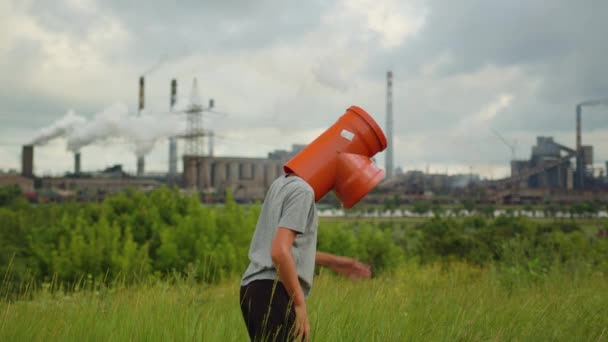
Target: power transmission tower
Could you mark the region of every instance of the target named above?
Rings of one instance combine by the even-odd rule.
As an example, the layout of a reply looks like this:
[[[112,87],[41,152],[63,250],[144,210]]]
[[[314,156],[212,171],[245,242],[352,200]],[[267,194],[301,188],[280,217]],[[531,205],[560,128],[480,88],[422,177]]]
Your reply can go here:
[[[205,130],[203,126],[203,113],[212,109],[214,105],[213,99],[210,99],[208,107],[203,107],[200,97],[198,87],[197,80],[195,77],[193,84],[190,101],[189,105],[184,112],[187,116],[187,125],[185,134],[179,137],[185,139],[185,156],[194,161],[195,182],[191,185],[196,189],[200,189],[204,186],[201,179],[201,158],[204,152],[204,138],[211,135],[209,130]]]
[[[208,135],[208,132],[204,130],[203,123],[203,112],[213,108],[213,100],[210,100],[208,107],[204,108],[201,102],[198,87],[197,80],[195,77],[193,84],[189,107],[184,111],[187,115],[187,128],[184,137],[186,141],[185,146],[185,151],[186,155],[195,156],[202,156],[204,149],[204,137]]]

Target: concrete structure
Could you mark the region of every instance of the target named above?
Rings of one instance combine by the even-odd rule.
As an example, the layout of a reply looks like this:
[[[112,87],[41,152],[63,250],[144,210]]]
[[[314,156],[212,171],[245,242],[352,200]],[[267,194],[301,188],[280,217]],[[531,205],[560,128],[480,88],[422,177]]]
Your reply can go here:
[[[184,163],[183,184],[186,189],[194,189],[200,192],[209,194],[214,193],[222,196],[229,187],[235,199],[244,200],[262,200],[267,189],[274,180],[283,173],[282,168],[284,161],[259,158],[225,157],[193,156],[184,156],[183,163]]]

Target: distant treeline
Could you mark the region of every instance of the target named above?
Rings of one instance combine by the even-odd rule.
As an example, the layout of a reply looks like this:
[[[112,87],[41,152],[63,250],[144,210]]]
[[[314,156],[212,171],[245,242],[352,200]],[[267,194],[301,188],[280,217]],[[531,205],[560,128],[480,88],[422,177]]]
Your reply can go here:
[[[129,191],[109,197],[100,203],[70,203],[33,206],[20,196],[17,188],[0,188],[0,280],[0,295],[23,291],[23,286],[38,286],[44,283],[62,284],[68,287],[84,282],[109,284],[117,280],[132,282],[152,278],[166,279],[178,275],[204,282],[213,282],[242,273],[248,262],[247,253],[260,208],[258,204],[244,206],[236,204],[229,193],[225,204],[220,206],[204,206],[193,196],[184,196],[174,189],[162,188],[146,194],[136,191]],[[608,272],[608,240],[584,231],[572,220],[561,220],[548,223],[538,223],[528,219],[504,216],[493,220],[479,216],[455,219],[437,217],[415,224],[402,221],[372,221],[338,220],[322,221],[319,231],[319,250],[355,257],[371,264],[375,273],[389,272],[405,260],[427,263],[462,261],[483,267],[489,265],[527,274],[541,274],[557,267],[565,267],[569,270],[588,270]]]

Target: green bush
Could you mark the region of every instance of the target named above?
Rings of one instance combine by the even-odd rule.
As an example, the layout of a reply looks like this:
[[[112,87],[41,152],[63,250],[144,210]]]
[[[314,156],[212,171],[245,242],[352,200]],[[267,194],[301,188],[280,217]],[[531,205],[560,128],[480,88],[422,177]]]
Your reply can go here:
[[[22,193],[20,188],[16,185],[13,185],[9,186],[0,186],[0,207],[7,206],[11,204],[19,198],[22,197]]]
[[[129,191],[106,198],[102,203],[68,203],[33,206],[23,201],[10,190],[0,196],[6,206],[0,206],[0,273],[2,281],[0,295],[22,291],[23,287],[51,282],[72,286],[83,281],[101,285],[116,280],[133,282],[152,277],[166,278],[183,275],[195,281],[212,282],[241,274],[248,263],[248,249],[260,209],[259,204],[245,206],[236,204],[229,193],[225,205],[203,206],[195,196],[185,196],[175,189],[163,188],[147,194],[136,191]],[[571,272],[588,271],[608,272],[608,240],[585,232],[573,220],[559,220],[549,223],[538,223],[530,219],[508,216],[494,218],[482,216],[455,219],[437,217],[414,224],[399,221],[321,220],[318,239],[318,250],[356,258],[372,265],[374,273],[390,272],[405,260],[448,265],[454,261],[465,262],[481,267],[492,265],[518,279],[533,280],[558,267]],[[422,211],[428,203],[420,202],[417,207]]]
[[[227,276],[242,272],[247,264],[247,250],[259,211],[258,206],[245,207],[237,205],[230,198],[224,206],[208,207],[202,206],[196,197],[182,196],[177,190],[163,188],[147,194],[136,191],[130,191],[106,198],[101,204],[82,204],[78,203],[52,204],[34,207],[26,203],[20,207],[0,208],[0,273],[4,278],[3,291],[11,292],[25,284],[54,281],[66,284],[75,284],[86,278],[94,282],[109,282],[118,278],[128,281],[133,281],[151,276],[164,276],[194,271],[195,278],[202,281],[217,281]]]
[[[318,250],[355,258],[371,265],[375,274],[381,273],[385,271],[393,270],[404,258],[404,251],[396,243],[392,235],[392,230],[379,228],[378,226],[368,222],[361,223],[341,222],[322,223],[319,228],[318,237]]]

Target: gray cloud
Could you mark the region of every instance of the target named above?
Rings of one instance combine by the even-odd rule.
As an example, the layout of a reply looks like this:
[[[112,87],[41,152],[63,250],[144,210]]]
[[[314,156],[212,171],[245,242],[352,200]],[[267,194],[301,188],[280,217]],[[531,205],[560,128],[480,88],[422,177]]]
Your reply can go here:
[[[0,81],[12,85],[0,94],[5,127],[34,130],[60,117],[70,107],[89,114],[116,100],[135,106],[136,78],[166,54],[169,60],[147,79],[147,106],[166,109],[169,78],[178,77],[181,96],[189,93],[192,76],[198,76],[204,100],[214,96],[219,108],[232,114],[227,118],[209,122],[218,130],[240,132],[248,128],[254,137],[274,127],[287,134],[246,150],[263,155],[270,144],[282,148],[292,143],[286,137],[326,127],[350,104],[358,104],[372,113],[384,126],[385,72],[391,68],[395,75],[395,133],[399,139],[396,161],[404,165],[432,163],[506,163],[509,153],[491,133],[492,128],[520,142],[520,155],[526,155],[536,135],[557,135],[567,141],[574,130],[574,106],[580,101],[608,96],[608,70],[605,60],[608,50],[604,36],[608,29],[604,16],[608,11],[607,1],[589,0],[583,4],[564,0],[493,2],[478,0],[456,1],[386,1],[372,8],[386,7],[388,13],[399,13],[424,21],[419,30],[409,35],[392,35],[389,45],[381,30],[391,30],[387,22],[369,28],[364,16],[368,11],[353,11],[349,2],[332,1],[288,2],[274,0],[252,1],[227,1],[151,2],[136,4],[126,1],[99,1],[81,8],[68,1],[40,1],[14,7],[16,13],[27,17],[51,37],[39,39],[33,34],[19,36],[8,51],[1,50]],[[608,131],[607,108],[584,109],[584,129],[595,132]],[[235,154],[239,152],[236,139],[219,151]],[[509,98],[509,104],[489,114],[503,98]],[[608,157],[599,146],[595,148],[599,158]],[[30,120],[16,113],[36,113]],[[407,13],[406,4],[417,10]]]
[[[144,5],[138,3],[121,1],[105,1],[100,3],[101,9],[119,19],[129,30],[133,37],[131,55],[140,61],[145,60],[154,60],[161,53],[166,53],[173,58],[202,51],[210,53],[215,52],[257,50],[305,33],[318,25],[320,14],[324,7],[321,1],[289,2],[275,0],[253,1],[188,1],[177,4],[161,1],[149,2]]]
[[[443,127],[447,129],[464,119],[471,118],[478,109],[501,93],[508,93],[515,96],[510,107],[492,119],[487,125],[499,128],[509,134],[527,130],[530,134],[552,134],[556,132],[574,132],[574,105],[585,98],[604,98],[608,92],[608,69],[604,57],[608,52],[608,46],[602,43],[607,27],[603,13],[608,12],[608,3],[601,1],[590,1],[583,4],[566,1],[530,1],[492,2],[471,0],[454,2],[430,1],[425,25],[413,41],[399,49],[377,52],[368,67],[367,74],[379,83],[387,66],[392,66],[400,83],[396,83],[397,109],[405,118],[396,123],[403,134]],[[584,119],[590,129],[608,129],[608,120],[598,115],[588,115]],[[466,78],[477,74],[479,82],[467,81]],[[497,75],[491,76],[483,70],[494,70]],[[474,136],[485,132],[475,132]]]

